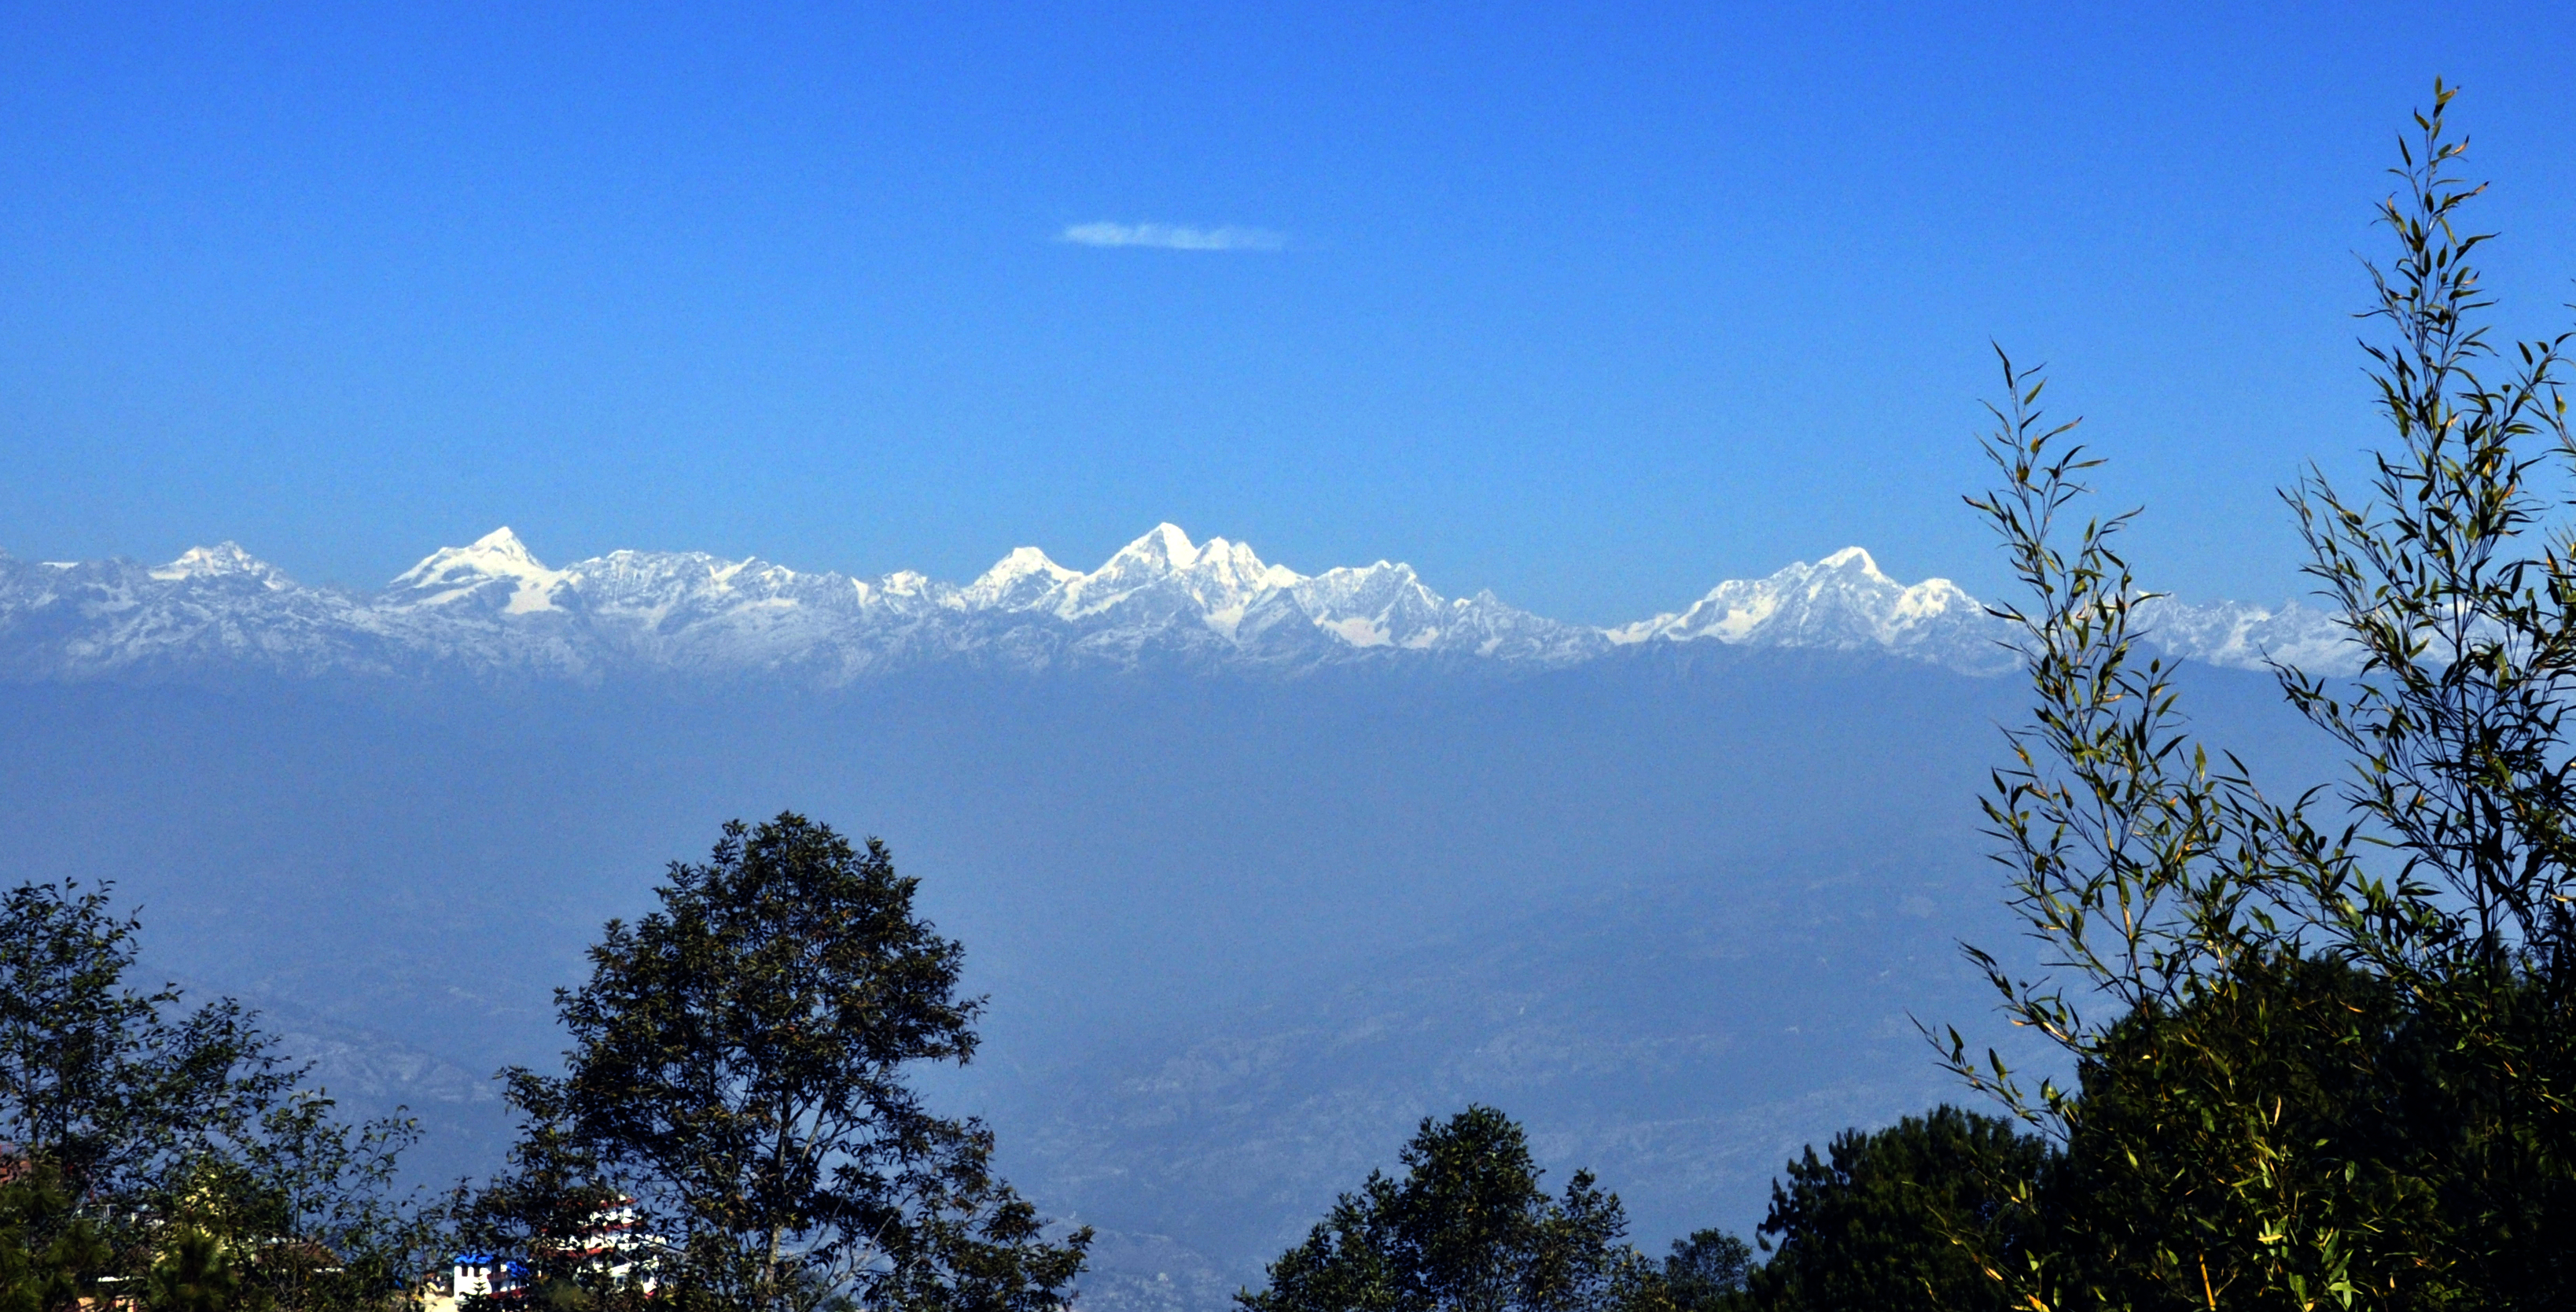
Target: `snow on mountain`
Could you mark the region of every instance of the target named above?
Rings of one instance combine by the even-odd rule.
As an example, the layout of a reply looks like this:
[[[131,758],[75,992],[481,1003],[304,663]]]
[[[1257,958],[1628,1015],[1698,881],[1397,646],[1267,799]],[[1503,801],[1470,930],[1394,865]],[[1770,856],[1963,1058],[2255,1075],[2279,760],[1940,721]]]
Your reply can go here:
[[[1065,585],[1084,576],[1080,573],[1057,564],[1036,547],[1019,547],[958,593],[961,609],[1024,610],[1037,608],[1046,598],[1058,594]]]
[[[1386,562],[1307,575],[1262,560],[1249,545],[1216,537],[1200,544],[1166,522],[1083,573],[1024,546],[963,587],[904,571],[869,580],[690,552],[619,551],[553,569],[507,528],[433,553],[374,594],[306,587],[230,542],[195,549],[154,570],[126,561],[27,563],[0,552],[0,677],[49,679],[175,674],[213,664],[290,674],[471,672],[599,679],[618,671],[784,675],[831,686],[943,661],[1024,670],[1161,664],[1293,674],[1329,665],[1447,659],[1495,669],[1556,669],[1662,643],[1876,651],[1983,675],[2013,667],[2002,625],[1947,579],[1900,585],[1857,546],[1759,579],[1725,581],[1685,609],[1606,631],[1562,623],[1506,605],[1488,592],[1448,599],[1425,585],[1408,565]],[[2330,616],[2299,607],[2190,606],[2158,601],[2149,612],[2150,641],[2173,655],[2250,668],[2268,656],[2331,672],[2349,668],[2349,652]]]
[[[385,603],[397,610],[470,601],[496,606],[505,613],[520,614],[556,609],[554,596],[571,578],[570,572],[545,569],[506,525],[465,547],[442,548],[389,583]]]
[[[1794,563],[1765,579],[1722,582],[1683,612],[1664,614],[1608,632],[1611,640],[1622,645],[1709,640],[1732,644],[1861,650],[1875,648],[1972,673],[2000,673],[2016,665],[2016,656],[2001,644],[2008,632],[1974,599],[1947,579],[1933,578],[1907,587],[1886,576],[1866,550],[1849,546],[1814,564]]]
[[[2359,670],[2359,653],[2337,616],[2290,601],[2274,609],[2233,602],[2194,606],[2159,597],[2139,605],[2136,617],[2150,645],[2169,655],[2237,668],[2265,668],[2271,661],[2321,674],[2349,675]]]
[[[149,572],[152,578],[163,581],[234,578],[247,580],[271,591],[283,591],[294,587],[292,580],[274,566],[251,555],[236,543],[228,540],[211,547],[203,546],[192,548],[173,561]],[[77,568],[77,562],[56,562],[56,568]]]

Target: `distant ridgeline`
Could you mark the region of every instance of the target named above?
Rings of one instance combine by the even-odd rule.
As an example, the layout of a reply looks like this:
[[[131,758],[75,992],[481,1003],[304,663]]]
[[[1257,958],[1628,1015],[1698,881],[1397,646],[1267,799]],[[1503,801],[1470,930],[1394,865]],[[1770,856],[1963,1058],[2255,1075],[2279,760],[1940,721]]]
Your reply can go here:
[[[1154,666],[1284,677],[1328,667],[1437,663],[1504,674],[1550,670],[1681,644],[1879,652],[1971,674],[2001,674],[2014,664],[1979,602],[1943,578],[1901,586],[1856,547],[1755,580],[1724,581],[1685,609],[1607,630],[1567,624],[1513,608],[1487,592],[1447,599],[1423,585],[1408,565],[1385,562],[1306,575],[1260,560],[1249,546],[1217,538],[1195,546],[1179,528],[1163,523],[1085,574],[1024,546],[963,587],[902,571],[874,581],[687,552],[618,551],[555,570],[536,560],[509,529],[436,552],[374,594],[303,586],[231,542],[193,549],[157,569],[129,561],[27,562],[0,552],[0,676],[17,681],[176,676],[230,670],[289,675],[417,676],[444,673],[595,680],[624,674],[763,675],[830,687],[945,663],[1023,671]],[[2170,655],[2244,668],[2275,659],[2325,674],[2349,670],[2352,656],[2335,620],[2310,608],[2159,603],[2150,637]]]

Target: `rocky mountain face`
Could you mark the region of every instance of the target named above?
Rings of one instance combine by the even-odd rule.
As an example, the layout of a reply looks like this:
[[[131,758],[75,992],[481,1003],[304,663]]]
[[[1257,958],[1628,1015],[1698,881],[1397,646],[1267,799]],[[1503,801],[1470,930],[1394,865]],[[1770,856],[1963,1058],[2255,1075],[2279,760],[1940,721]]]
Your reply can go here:
[[[1196,670],[1293,675],[1328,666],[1442,661],[1505,673],[1554,670],[1669,643],[1881,652],[1978,675],[2012,668],[2004,627],[1947,579],[1898,584],[1857,546],[1756,580],[1727,580],[1682,610],[1606,630],[1558,622],[1507,605],[1490,593],[1444,598],[1399,562],[1300,574],[1221,537],[1194,544],[1180,528],[1163,523],[1085,574],[1024,546],[964,586],[901,571],[872,581],[689,552],[619,551],[557,569],[540,563],[508,528],[434,553],[372,594],[303,586],[231,542],[193,549],[158,569],[127,561],[25,562],[0,552],[0,677],[47,680],[170,675],[223,666],[298,677],[340,672],[392,678],[446,671],[593,680],[625,673],[768,675],[829,687],[943,662],[1028,671],[1172,664]],[[2331,618],[2310,609],[2156,603],[2154,640],[2172,655],[2250,669],[2273,657],[2331,674],[2350,667],[2350,653]]]

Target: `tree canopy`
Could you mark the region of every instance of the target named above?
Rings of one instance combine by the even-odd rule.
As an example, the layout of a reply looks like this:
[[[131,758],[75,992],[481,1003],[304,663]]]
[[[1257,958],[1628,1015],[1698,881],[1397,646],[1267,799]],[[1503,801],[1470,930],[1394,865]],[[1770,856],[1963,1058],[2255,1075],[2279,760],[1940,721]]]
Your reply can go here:
[[[2039,414],[2040,375],[2005,364],[2007,394],[1987,449],[2003,481],[1974,502],[2000,533],[2029,600],[1997,611],[2017,627],[2036,698],[1985,806],[2018,911],[2045,957],[2033,974],[1975,952],[2013,1021],[2053,1040],[2073,1060],[2077,1083],[2030,1082],[1951,1032],[1944,1046],[1952,1070],[2051,1138],[2064,1160],[2017,1185],[2011,1204],[2046,1241],[2015,1252],[1977,1250],[2015,1303],[2032,1307],[2567,1307],[2576,1222],[2576,853],[2566,712],[2576,687],[2576,537],[2540,491],[2576,473],[2561,387],[2566,334],[2497,348],[2481,319],[2491,303],[2472,258],[2488,238],[2464,226],[2479,188],[2458,177],[2466,146],[2446,122],[2454,91],[2437,83],[2432,107],[2416,116],[2380,218],[2397,249],[2372,275],[2367,354],[2388,439],[2366,492],[2348,493],[2314,472],[2285,495],[2310,550],[2309,572],[2340,615],[2363,662],[2349,680],[2278,667],[2283,697],[2347,753],[2340,787],[2283,798],[2191,734],[2171,665],[2144,655],[2141,589],[2119,547],[2132,513],[2077,519],[2096,459]]]
[[[1822,1158],[1810,1147],[1775,1186],[1762,1233],[1773,1252],[1747,1281],[1755,1306],[1807,1309],[1960,1312],[2009,1307],[2014,1300],[1980,1269],[1977,1250],[2005,1251],[2023,1246],[2007,1189],[2037,1176],[2046,1149],[2038,1139],[2017,1133],[2012,1122],[1945,1106],[1874,1132],[1837,1135]]]
[[[1699,1230],[1684,1238],[1673,1241],[1662,1272],[1667,1293],[1679,1312],[1722,1312],[1741,1307],[1753,1262],[1753,1250],[1743,1239],[1727,1231],[1712,1228]]]
[[[14,1149],[0,1181],[0,1307],[9,1312],[67,1312],[83,1300],[139,1292],[147,1308],[213,1312],[235,1309],[361,1309],[408,1297],[430,1250],[435,1218],[394,1191],[395,1158],[415,1134],[405,1119],[346,1125],[325,1091],[297,1088],[304,1070],[287,1065],[249,1010],[225,997],[191,1008],[173,986],[142,992],[129,984],[139,950],[139,920],[114,913],[111,887],[28,883],[0,895],[0,1134]]]
[[[1546,1195],[1520,1126],[1491,1107],[1472,1106],[1442,1122],[1426,1118],[1400,1156],[1406,1172],[1400,1180],[1374,1171],[1358,1191],[1344,1194],[1304,1242],[1269,1265],[1266,1289],[1237,1295],[1244,1312],[1593,1312],[1660,1300],[1660,1283],[1642,1257],[1624,1243],[1625,1215],[1616,1197],[1600,1189],[1589,1172],[1576,1172],[1560,1197]]]
[[[880,841],[855,846],[826,825],[787,812],[756,827],[730,822],[706,862],[672,864],[656,911],[632,926],[611,920],[591,953],[591,979],[557,998],[572,1043],[563,1077],[507,1071],[508,1095],[526,1124],[513,1172],[486,1194],[478,1213],[486,1234],[517,1247],[540,1272],[603,1289],[616,1265],[676,1298],[788,1312],[834,1304],[1004,1312],[1052,1311],[1081,1267],[1088,1230],[1051,1242],[1034,1210],[991,1170],[992,1136],[978,1121],[934,1115],[908,1081],[915,1064],[967,1062],[982,1001],[957,995],[963,949],[913,912],[916,879],[899,875]],[[626,1262],[604,1262],[578,1239],[607,1210],[633,1214]]]

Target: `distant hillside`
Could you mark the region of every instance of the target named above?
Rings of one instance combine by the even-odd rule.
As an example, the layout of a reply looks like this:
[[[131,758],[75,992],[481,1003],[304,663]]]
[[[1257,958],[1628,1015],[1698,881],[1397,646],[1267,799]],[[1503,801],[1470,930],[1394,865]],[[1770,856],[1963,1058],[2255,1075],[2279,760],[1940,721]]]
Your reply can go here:
[[[937,661],[830,689],[777,680],[489,679],[470,673],[48,678],[0,685],[0,876],[112,878],[142,906],[155,967],[271,1006],[355,1107],[407,1102],[427,1112],[426,1176],[479,1170],[497,1160],[507,1125],[482,1076],[556,1051],[548,992],[574,979],[602,920],[643,910],[666,861],[702,856],[721,819],[795,809],[889,841],[937,922],[969,947],[969,984],[993,997],[984,1053],[967,1073],[932,1077],[943,1101],[991,1117],[1009,1170],[1044,1207],[1115,1231],[1091,1286],[1096,1307],[1212,1309],[1332,1198],[1390,1156],[1418,1116],[1482,1098],[1523,1117],[1552,1171],[1590,1164],[1626,1200],[1649,1247],[1697,1225],[1751,1226],[1780,1157],[1849,1123],[1882,1121],[1943,1094],[1908,1016],[1982,1025],[1989,1017],[1951,946],[1962,935],[2008,949],[1973,802],[2021,688],[1881,651],[1655,639],[1504,679],[1455,677],[1442,663],[1318,663],[1294,678],[1173,677],[1169,664],[1019,668]],[[2320,773],[2307,739],[2272,703],[2268,676],[2201,666],[2189,679],[2201,725],[2289,778]]]

